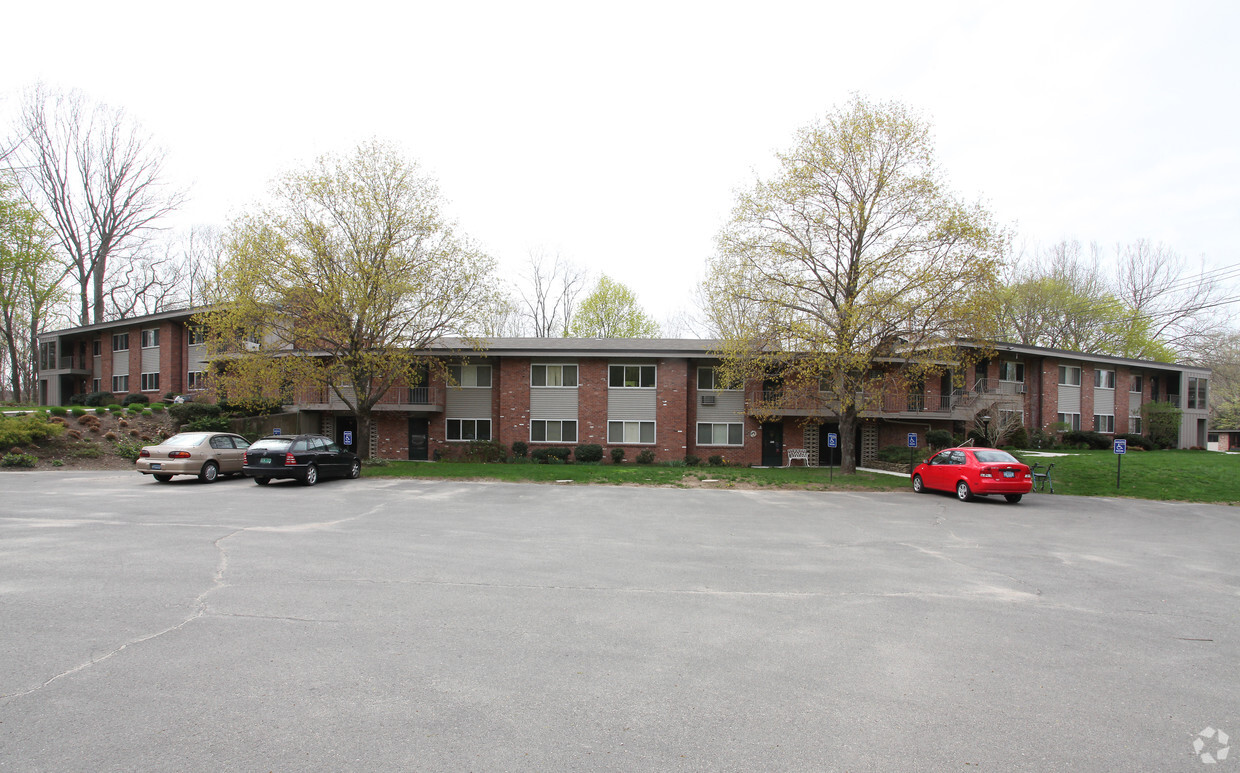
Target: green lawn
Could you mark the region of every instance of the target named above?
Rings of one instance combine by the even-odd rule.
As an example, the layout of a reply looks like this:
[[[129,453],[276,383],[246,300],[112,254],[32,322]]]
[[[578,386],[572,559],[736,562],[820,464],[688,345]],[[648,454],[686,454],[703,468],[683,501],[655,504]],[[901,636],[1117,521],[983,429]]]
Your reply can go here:
[[[485,479],[512,482],[552,482],[563,481],[609,485],[654,485],[726,487],[789,487],[813,490],[877,490],[908,489],[908,478],[867,473],[845,476],[825,468],[780,468],[770,469],[695,467],[625,464],[497,464],[394,462],[386,466],[365,468],[366,477],[410,477],[444,479]]]
[[[1119,484],[1117,489],[1117,455],[1110,451],[1072,451],[1070,456],[1043,458],[1016,453],[1025,463],[1054,463],[1052,478],[1056,493],[1089,496],[1120,496],[1160,500],[1230,503],[1240,503],[1240,456],[1214,452],[1178,450],[1162,451],[1135,451],[1131,449],[1123,456]]]

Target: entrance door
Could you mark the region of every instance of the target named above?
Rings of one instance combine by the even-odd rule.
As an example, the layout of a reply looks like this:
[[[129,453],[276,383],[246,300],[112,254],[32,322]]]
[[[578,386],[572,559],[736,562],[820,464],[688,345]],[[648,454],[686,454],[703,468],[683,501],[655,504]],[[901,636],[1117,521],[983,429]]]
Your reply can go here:
[[[358,453],[358,437],[356,416],[335,416],[335,440],[338,445],[354,453]],[[351,443],[345,443],[346,432],[348,432],[348,439],[352,441]]]
[[[425,461],[429,460],[429,446],[428,442],[429,432],[429,420],[425,418],[419,418],[409,417],[408,422],[408,456],[409,460]]]
[[[819,438],[819,466],[825,466],[836,467],[840,466],[840,444],[838,424],[823,424],[820,429]],[[834,434],[836,438],[836,448],[829,447],[829,434]]]
[[[783,465],[783,423],[764,423],[762,427],[762,465],[768,467],[778,467]]]

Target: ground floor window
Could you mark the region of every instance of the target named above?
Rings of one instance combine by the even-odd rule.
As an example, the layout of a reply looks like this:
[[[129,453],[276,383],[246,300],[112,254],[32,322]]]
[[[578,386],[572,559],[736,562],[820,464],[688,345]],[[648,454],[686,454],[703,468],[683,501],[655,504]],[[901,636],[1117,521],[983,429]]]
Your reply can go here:
[[[1129,433],[1138,435],[1142,433],[1141,423],[1141,417],[1130,417],[1129,422]]]
[[[487,419],[447,419],[447,441],[491,440],[491,421]]]
[[[187,389],[192,390],[200,390],[205,388],[205,371],[189,371],[187,374]]]
[[[655,423],[651,421],[608,421],[608,442],[614,444],[653,444],[655,440]]]
[[[112,378],[112,392],[117,393],[124,392],[128,392],[128,375],[114,375]]]
[[[92,392],[98,393],[97,392],[101,391],[101,378],[92,378]]]
[[[743,425],[739,423],[697,423],[697,445],[729,445],[736,446],[743,445]]]
[[[532,442],[577,442],[577,422],[573,420],[532,420],[531,425],[531,433],[530,438]]]
[[[1079,431],[1081,418],[1080,413],[1059,413],[1057,419],[1059,423],[1068,425],[1067,429],[1073,431]]]
[[[1114,419],[1114,415],[1094,415],[1094,426],[1095,432],[1109,434],[1113,434],[1115,430]]]
[[[140,375],[141,391],[158,391],[159,387],[159,372],[152,373],[143,373]]]

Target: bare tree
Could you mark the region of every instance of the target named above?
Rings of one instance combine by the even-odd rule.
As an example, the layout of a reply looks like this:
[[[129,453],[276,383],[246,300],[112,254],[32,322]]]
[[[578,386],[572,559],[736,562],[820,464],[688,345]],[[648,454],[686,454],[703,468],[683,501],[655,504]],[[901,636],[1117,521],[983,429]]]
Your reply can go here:
[[[586,286],[587,276],[586,270],[564,259],[558,253],[551,259],[543,251],[531,251],[529,255],[528,270],[523,276],[525,286],[519,290],[519,312],[535,337],[545,338],[566,336],[576,308],[577,301]]]
[[[112,259],[140,250],[144,236],[154,229],[159,219],[183,203],[184,193],[167,188],[163,181],[165,155],[122,110],[89,104],[80,92],[57,93],[39,84],[29,93],[21,110],[19,132],[24,140],[7,162],[18,175],[25,198],[40,211],[53,232],[68,275],[76,283],[80,324],[98,323],[117,314],[106,306],[111,299],[109,280],[132,277],[127,270],[109,272]]]

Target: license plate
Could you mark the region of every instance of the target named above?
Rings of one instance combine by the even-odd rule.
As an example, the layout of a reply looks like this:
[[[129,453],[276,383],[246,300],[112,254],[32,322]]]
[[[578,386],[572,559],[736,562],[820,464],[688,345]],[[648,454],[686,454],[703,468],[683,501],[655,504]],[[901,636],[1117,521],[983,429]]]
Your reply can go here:
[[[259,465],[270,465],[272,462],[270,458],[263,457],[259,459]]]
[[[161,464],[159,463],[152,463],[149,465],[151,470],[161,470],[162,468]]]
[[[1003,478],[1015,478],[1015,471],[1007,470],[1003,472]]]

